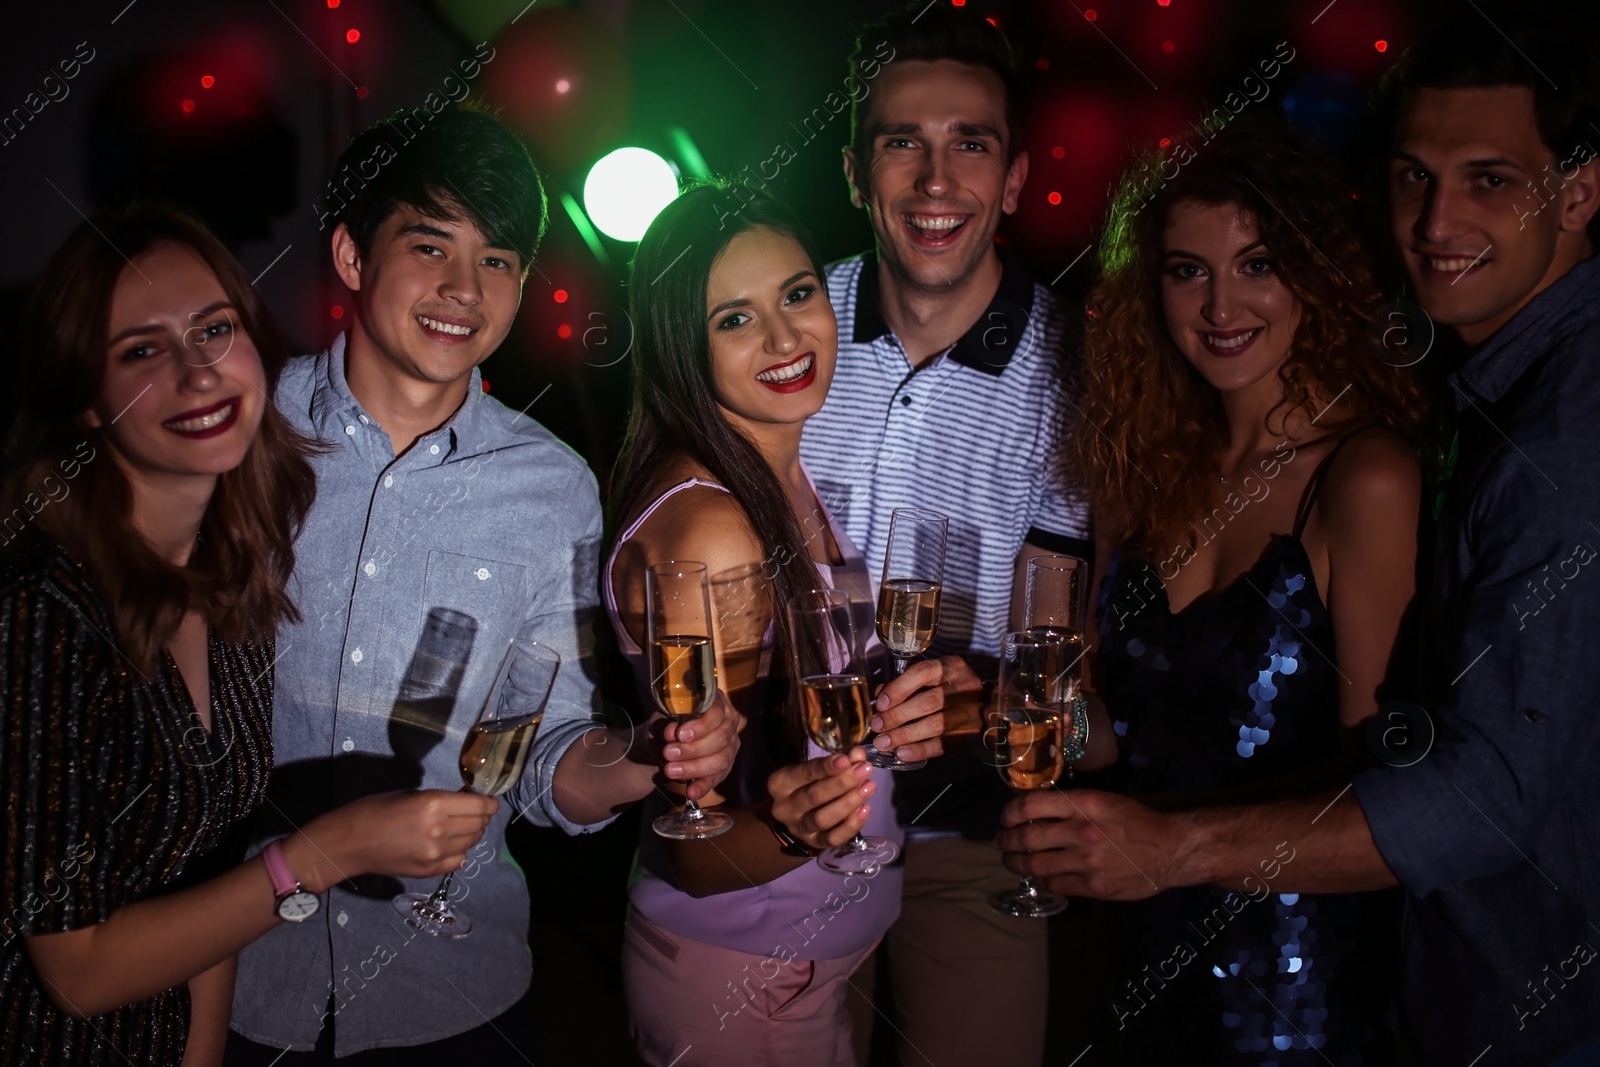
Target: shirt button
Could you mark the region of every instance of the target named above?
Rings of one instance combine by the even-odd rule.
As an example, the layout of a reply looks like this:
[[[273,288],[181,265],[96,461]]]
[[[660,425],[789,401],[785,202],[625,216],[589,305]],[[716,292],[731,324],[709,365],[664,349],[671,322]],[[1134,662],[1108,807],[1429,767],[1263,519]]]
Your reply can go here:
[[[901,402],[903,406],[910,406],[912,403],[912,398],[908,395],[903,395],[901,398]]]
[[[363,414],[358,416],[360,422],[364,425],[369,424],[370,421],[368,417]]]
[[[345,430],[346,434],[352,436],[356,433],[356,429],[354,425],[346,425]]]
[[[491,576],[491,572],[486,568],[480,567],[472,573],[481,581],[489,579]]]
[[[354,750],[355,746],[353,740],[347,737],[342,743],[341,747],[344,752],[350,752]]]
[[[338,915],[336,920],[340,926],[345,926],[348,921],[348,914],[342,910]]]
[[[358,664],[364,659],[364,654],[361,649],[358,648],[351,653],[351,661]]]
[[[393,479],[392,475],[386,475],[383,482],[384,488],[392,487],[393,483]]]
[[[375,563],[371,561],[368,561],[363,568],[365,574],[370,577],[375,575],[377,569]]]
[[[435,444],[435,445],[430,446],[429,450],[430,454],[437,455],[440,450],[439,446]]]

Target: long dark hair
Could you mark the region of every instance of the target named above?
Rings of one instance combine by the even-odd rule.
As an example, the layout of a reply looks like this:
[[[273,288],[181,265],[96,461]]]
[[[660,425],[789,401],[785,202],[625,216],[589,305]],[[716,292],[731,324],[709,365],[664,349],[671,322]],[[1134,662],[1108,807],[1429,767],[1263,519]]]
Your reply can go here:
[[[736,235],[761,226],[795,240],[805,251],[820,282],[824,276],[820,256],[798,220],[773,200],[748,188],[711,180],[687,190],[657,216],[639,244],[632,267],[630,306],[636,335],[632,410],[626,436],[613,476],[609,525],[611,542],[643,507],[661,469],[681,458],[695,462],[732,494],[762,545],[775,617],[772,676],[786,678],[796,640],[819,641],[821,636],[793,634],[785,607],[820,583],[808,546],[780,480],[752,442],[722,415],[711,382],[707,318],[707,286],[714,262]],[[791,756],[804,752],[804,733],[790,699],[783,734]]]
[[[1279,374],[1284,396],[1267,418],[1314,410],[1323,396],[1338,393],[1351,414],[1320,427],[1333,432],[1375,422],[1415,444],[1422,443],[1427,416],[1426,399],[1413,374],[1381,359],[1364,332],[1381,299],[1332,159],[1281,121],[1239,119],[1208,143],[1193,147],[1177,144],[1121,176],[1099,248],[1101,277],[1088,299],[1089,319],[1083,351],[1083,412],[1077,425],[1097,430],[1075,434],[1073,457],[1090,484],[1097,524],[1134,554],[1153,562],[1180,542],[1193,545],[1189,521],[1201,513],[1218,478],[1220,449],[1228,434],[1219,395],[1182,357],[1164,323],[1160,292],[1163,233],[1174,205],[1187,200],[1210,205],[1236,205],[1251,216],[1283,283],[1301,303],[1302,316]],[[1176,175],[1151,179],[1170,164]]]
[[[280,621],[299,619],[285,588],[293,568],[293,541],[315,497],[315,478],[307,458],[317,446],[290,428],[271,402],[265,403],[259,433],[238,467],[220,475],[201,524],[201,539],[187,565],[179,567],[158,554],[132,525],[133,495],[125,474],[106,452],[110,442],[84,418],[100,392],[106,370],[110,304],[117,282],[131,260],[164,241],[193,250],[212,269],[259,354],[271,391],[288,356],[284,341],[266,306],[235,259],[199,222],[171,210],[142,207],[80,224],[50,260],[36,288],[25,324],[19,366],[20,415],[11,433],[11,472],[1,495],[0,512],[11,518],[21,509],[86,569],[110,613],[118,644],[143,674],[151,677],[159,650],[173,636],[186,610],[197,610],[224,641],[268,638]],[[36,509],[30,502],[59,472],[77,481],[64,496]]]

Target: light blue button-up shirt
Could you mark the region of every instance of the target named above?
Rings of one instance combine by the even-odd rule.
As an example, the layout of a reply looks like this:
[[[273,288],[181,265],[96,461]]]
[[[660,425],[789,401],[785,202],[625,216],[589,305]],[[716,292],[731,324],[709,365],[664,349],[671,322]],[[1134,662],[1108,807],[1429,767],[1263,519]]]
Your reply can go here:
[[[389,716],[432,608],[445,607],[473,616],[477,633],[445,736],[421,759],[422,786],[458,790],[460,742],[484,704],[509,638],[523,636],[556,648],[563,661],[526,771],[453,881],[452,896],[475,926],[465,940],[437,939],[407,927],[389,901],[401,889],[427,893],[438,881],[361,878],[328,891],[318,913],[302,924],[283,923],[241,953],[231,1027],[253,1041],[296,1050],[312,1049],[325,1018],[335,1029],[335,1055],[439,1040],[471,1029],[511,1007],[529,987],[531,968],[526,939],[529,900],[523,874],[504,846],[505,827],[517,816],[575,833],[596,829],[566,820],[550,795],[555,765],[580,734],[598,725],[589,651],[601,523],[596,481],[582,460],[538,423],[484,395],[475,370],[464,404],[449,421],[396,458],[389,436],[348,391],[342,336],[326,354],[292,360],[277,386],[277,403],[293,427],[326,443],[328,451],[316,458],[317,500],[296,545],[296,567],[290,589],[303,621],[278,630],[274,720],[275,767],[252,850],[338,805],[372,792],[417,785],[417,766],[393,755]]]

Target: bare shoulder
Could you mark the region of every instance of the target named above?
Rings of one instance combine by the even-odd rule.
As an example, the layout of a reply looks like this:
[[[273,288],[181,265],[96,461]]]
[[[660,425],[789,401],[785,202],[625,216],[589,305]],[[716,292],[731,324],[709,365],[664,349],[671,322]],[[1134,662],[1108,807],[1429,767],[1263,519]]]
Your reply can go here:
[[[1381,428],[1358,432],[1344,443],[1329,465],[1321,494],[1321,502],[1327,521],[1340,528],[1366,524],[1379,515],[1415,525],[1421,498],[1421,468],[1414,448],[1398,435]]]
[[[712,576],[740,566],[760,562],[765,554],[762,545],[741,505],[728,492],[712,486],[696,485],[678,491],[662,503],[638,529],[619,555],[619,563],[631,556],[633,564],[642,568],[646,561],[691,560],[704,563]]]

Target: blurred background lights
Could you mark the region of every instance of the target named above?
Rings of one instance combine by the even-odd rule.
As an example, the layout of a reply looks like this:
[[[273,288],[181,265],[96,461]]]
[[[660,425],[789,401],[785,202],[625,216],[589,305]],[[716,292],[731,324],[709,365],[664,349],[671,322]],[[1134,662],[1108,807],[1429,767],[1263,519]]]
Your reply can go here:
[[[565,94],[570,90],[571,84],[568,79],[562,78],[555,83],[556,92],[560,94]]]
[[[635,242],[641,239],[650,223],[660,211],[678,195],[678,178],[670,165],[656,153],[637,147],[623,147],[605,155],[592,167],[584,183],[583,202],[589,217],[600,231],[619,241]]]

